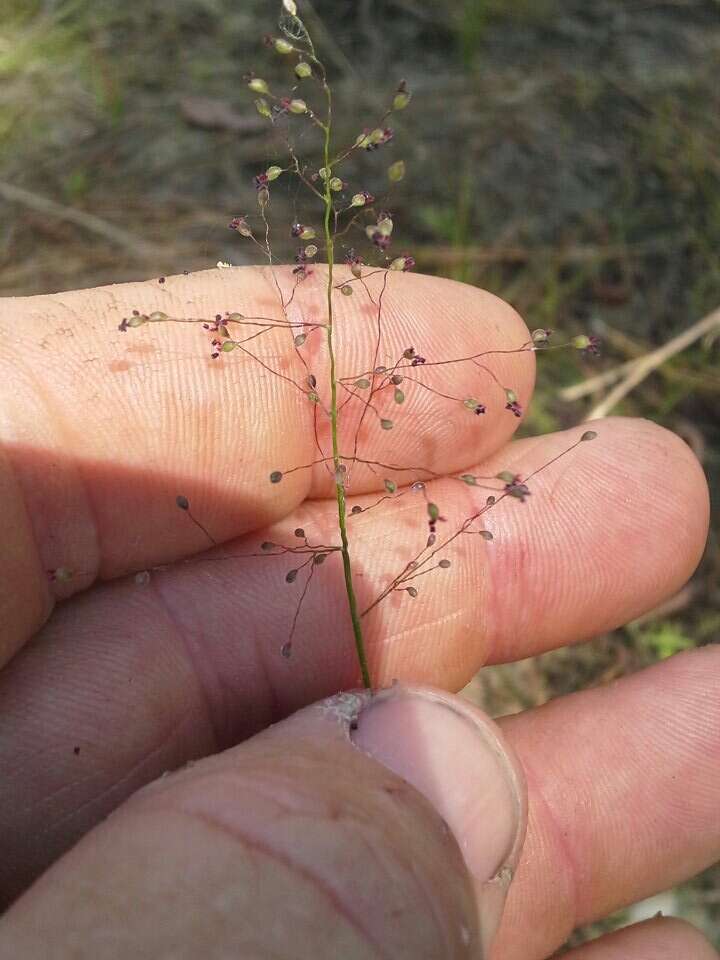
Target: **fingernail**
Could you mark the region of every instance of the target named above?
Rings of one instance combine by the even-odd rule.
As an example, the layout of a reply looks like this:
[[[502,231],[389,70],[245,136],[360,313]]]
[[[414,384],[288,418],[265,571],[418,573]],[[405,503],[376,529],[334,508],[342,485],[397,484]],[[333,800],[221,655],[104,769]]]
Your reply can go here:
[[[355,745],[411,784],[427,798],[448,825],[458,843],[477,888],[483,946],[486,952],[498,926],[507,889],[515,869],[524,837],[526,814],[525,788],[519,765],[507,747],[498,728],[490,719],[464,700],[430,688],[397,685],[372,697],[361,710],[350,734]]]

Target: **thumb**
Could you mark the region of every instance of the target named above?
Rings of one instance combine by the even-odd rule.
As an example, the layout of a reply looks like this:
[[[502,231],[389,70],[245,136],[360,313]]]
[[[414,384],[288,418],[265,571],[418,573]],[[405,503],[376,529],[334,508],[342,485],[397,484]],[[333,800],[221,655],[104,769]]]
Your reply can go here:
[[[378,694],[345,693],[305,709],[240,746],[197,763],[142,790],[60,860],[8,911],[0,925],[0,957],[47,958],[216,958],[227,957],[324,960],[378,958],[469,958],[484,954],[496,928],[524,832],[525,799],[518,770],[493,723],[464,701],[432,689],[395,686]]]

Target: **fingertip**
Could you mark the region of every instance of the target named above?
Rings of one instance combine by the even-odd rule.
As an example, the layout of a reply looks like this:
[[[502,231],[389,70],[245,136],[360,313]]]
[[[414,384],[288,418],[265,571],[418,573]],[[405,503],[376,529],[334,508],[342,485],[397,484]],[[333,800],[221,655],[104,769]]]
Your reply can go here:
[[[525,780],[519,763],[493,721],[470,703],[440,690],[395,684],[366,701],[359,714],[351,737],[356,746],[413,785],[432,805],[448,825],[458,843],[476,887],[479,933],[485,955],[498,930],[508,889],[517,866],[526,829],[527,807]]]
[[[503,468],[530,478],[532,496],[527,505],[508,504],[488,515],[487,525],[495,535],[493,549],[488,551],[487,622],[491,662],[518,658],[613,629],[641,615],[677,592],[697,568],[705,546],[709,517],[707,481],[692,451],[678,436],[650,421],[615,417],[591,423],[596,437],[589,443],[577,443],[585,428],[576,428],[546,437],[518,441],[487,465],[487,473]],[[543,470],[544,463],[554,463],[551,469]]]
[[[624,487],[626,501],[632,500],[639,516],[643,505],[650,532],[659,531],[672,543],[678,580],[685,581],[697,567],[705,548],[710,516],[709,488],[702,465],[688,444],[673,431],[647,418],[611,417],[593,424],[601,439],[591,452],[601,461],[616,481],[625,470],[625,482],[618,487],[621,493]],[[624,505],[621,501],[617,506],[622,510]]]
[[[372,274],[365,287],[351,297],[340,298],[334,313],[339,336],[338,373],[345,386],[365,379],[370,383],[356,394],[358,401],[343,408],[341,443],[359,441],[360,462],[353,466],[352,489],[355,495],[378,489],[378,473],[362,462],[363,454],[384,465],[399,464],[405,469],[390,475],[400,486],[408,481],[408,470],[420,475],[453,473],[466,467],[474,458],[483,459],[502,447],[515,433],[531,400],[535,379],[535,356],[527,326],[512,307],[489,292],[451,280],[419,274],[391,272],[381,278]],[[399,409],[372,371],[384,369],[388,362],[400,364],[392,369],[402,376],[402,405]],[[321,276],[303,288],[303,300],[311,308],[321,309]],[[316,470],[311,497],[331,496],[327,472],[321,465]],[[371,416],[361,402],[367,389],[373,390],[375,413]],[[378,425],[379,415],[391,421],[398,429],[382,430]],[[518,414],[508,408],[508,390],[517,398]],[[410,347],[416,355],[412,362],[402,359]],[[379,366],[372,365],[374,355],[383,361]]]
[[[638,960],[710,960],[718,960],[718,954],[704,935],[690,923],[678,918],[659,916],[641,923],[637,923],[601,937],[571,951],[565,955],[565,960]]]

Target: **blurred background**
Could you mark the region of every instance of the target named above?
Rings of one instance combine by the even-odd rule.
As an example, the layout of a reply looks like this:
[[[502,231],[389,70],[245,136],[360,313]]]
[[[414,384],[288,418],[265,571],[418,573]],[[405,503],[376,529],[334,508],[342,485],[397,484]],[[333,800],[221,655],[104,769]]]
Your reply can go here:
[[[301,0],[302,11],[337,87],[342,138],[352,142],[362,127],[373,126],[403,76],[414,92],[413,105],[393,122],[397,136],[381,160],[405,158],[409,172],[392,204],[399,246],[414,253],[421,270],[481,285],[513,303],[531,326],[599,334],[604,355],[593,363],[563,352],[540,357],[539,389],[524,431],[534,433],[576,424],[597,408],[651,418],[683,435],[704,464],[714,493],[714,522],[704,562],[692,582],[662,609],[581,647],[483,671],[467,692],[494,714],[523,709],[570,691],[609,680],[689,647],[720,641],[720,412],[720,246],[720,1],[711,0]],[[229,217],[255,208],[252,177],[278,156],[267,123],[257,115],[242,77],[247,70],[287,83],[288,65],[262,47],[262,35],[275,27],[276,0],[131,0],[0,0],[0,295],[26,295],[207,268],[222,260],[245,263],[250,248],[226,228]],[[660,898],[611,919],[602,929],[663,910],[697,922],[720,947],[720,870],[716,869]],[[573,944],[599,932],[597,927],[575,933]]]

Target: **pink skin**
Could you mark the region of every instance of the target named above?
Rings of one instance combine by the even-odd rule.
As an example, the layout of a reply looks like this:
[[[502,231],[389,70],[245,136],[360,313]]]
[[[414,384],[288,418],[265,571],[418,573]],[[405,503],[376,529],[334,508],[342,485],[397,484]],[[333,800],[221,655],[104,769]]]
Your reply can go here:
[[[271,772],[289,756],[290,729],[320,809],[335,789],[313,735],[302,736],[300,719],[274,742],[265,734],[228,753],[212,756],[300,707],[357,682],[342,592],[332,558],[322,566],[324,589],[310,592],[290,662],[279,655],[297,593],[284,579],[291,562],[242,560],[200,565],[186,562],[207,544],[202,532],[175,503],[186,495],[196,517],[235,555],[303,529],[314,542],[334,543],[327,474],[321,469],[267,483],[268,470],[313,459],[312,416],[292,391],[249,363],[204,359],[202,331],[163,325],[117,333],[117,324],[134,309],[210,317],[232,309],[271,311],[274,297],[265,272],[248,268],[11,302],[0,315],[7,371],[0,381],[4,417],[1,456],[0,650],[9,663],[0,676],[0,760],[2,764],[0,887],[9,898],[139,787],[189,760],[211,756],[195,769],[222,775],[223,765],[261,756]],[[471,537],[448,553],[453,565],[424,579],[417,600],[393,594],[366,619],[372,667],[379,684],[396,678],[456,690],[484,663],[515,659],[590,636],[635,617],[678,589],[698,563],[707,530],[708,502],[702,473],[685,444],[651,424],[613,419],[593,425],[599,437],[530,482],[528,503],[508,498],[482,518],[494,541]],[[710,690],[719,654],[710,648],[677,658],[601,691],[583,693],[503,723],[505,736],[527,772],[529,800],[528,834],[498,940],[498,960],[540,960],[550,955],[573,926],[689,875],[720,855],[717,699]],[[438,472],[528,476],[582,431],[508,444],[518,421],[505,410],[503,392],[488,390],[488,412],[482,419],[411,393],[405,384],[408,424],[420,424],[437,409],[432,444],[416,429],[376,438],[401,463],[415,457]],[[530,338],[516,314],[494,298],[459,285],[397,272],[388,288],[385,334],[392,356],[414,344],[427,358],[491,343],[501,350]],[[352,518],[360,595],[371,602],[427,527],[426,498],[410,493],[388,513],[379,508]],[[334,777],[342,798],[391,767],[452,820],[427,777],[414,781],[413,739],[391,734],[394,721],[387,712],[374,743],[357,745],[385,765],[355,776],[348,752],[339,752]],[[131,828],[177,865],[187,853],[199,884],[212,841],[204,827],[190,843],[185,821],[148,813]],[[121,866],[132,804],[100,839],[93,833],[56,869],[92,885],[94,858],[111,849]],[[358,371],[373,337],[359,298],[338,297],[345,334],[342,375]],[[407,794],[409,829],[400,845],[390,811],[384,829],[392,864],[401,862],[425,834],[445,843],[428,809]],[[472,510],[479,493],[454,479],[429,480],[426,495],[441,508],[437,536]],[[528,406],[534,375],[532,354],[498,356],[494,371]],[[450,823],[470,868],[504,859],[477,832],[472,817]],[[56,871],[23,900],[30,916],[49,918],[63,902]],[[468,879],[460,858],[449,859],[456,895],[442,915],[465,917],[452,936],[468,921]],[[384,479],[358,467],[353,473],[353,504],[375,502]],[[322,279],[314,276],[302,285],[297,310],[314,318]],[[284,331],[269,337],[284,372],[294,374],[294,352]],[[706,960],[695,935],[675,926],[671,932],[691,960]],[[27,355],[23,330],[41,321],[47,347]],[[459,776],[435,757],[429,769],[441,784]],[[458,394],[477,395],[477,380],[458,372]],[[47,570],[76,570],[70,582],[48,583]],[[142,583],[121,576],[168,564]],[[497,924],[501,898],[482,922],[487,930]],[[323,900],[324,921],[334,930],[338,913]],[[87,591],[53,612],[55,598]],[[119,353],[131,369],[109,372]],[[461,774],[473,752],[470,746],[459,755]],[[322,856],[308,838],[307,862]],[[179,794],[166,793],[175,817]],[[408,892],[409,916],[419,906]],[[357,735],[371,736],[361,719]]]

